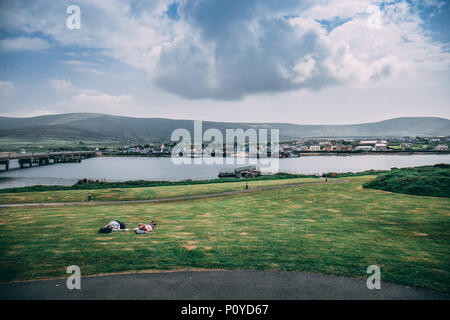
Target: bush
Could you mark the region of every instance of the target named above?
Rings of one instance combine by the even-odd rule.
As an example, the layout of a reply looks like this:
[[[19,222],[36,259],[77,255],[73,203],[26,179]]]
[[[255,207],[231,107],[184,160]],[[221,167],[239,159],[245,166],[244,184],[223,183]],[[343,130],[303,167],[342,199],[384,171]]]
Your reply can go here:
[[[415,195],[443,197],[450,198],[450,164],[438,164],[433,166],[426,166],[411,168],[406,168],[400,169],[396,168],[384,174],[379,175],[377,178],[367,183],[363,184],[363,188],[382,190],[392,192]]]

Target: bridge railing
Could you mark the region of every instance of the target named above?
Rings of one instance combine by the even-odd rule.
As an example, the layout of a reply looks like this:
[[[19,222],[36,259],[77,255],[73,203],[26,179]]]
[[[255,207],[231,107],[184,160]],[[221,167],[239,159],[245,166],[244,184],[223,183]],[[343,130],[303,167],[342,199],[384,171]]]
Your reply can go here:
[[[47,157],[63,155],[67,155],[86,154],[95,154],[95,151],[63,151],[59,152],[51,152],[31,153],[27,153],[5,152],[1,152],[0,155],[0,159],[13,159],[28,158]]]

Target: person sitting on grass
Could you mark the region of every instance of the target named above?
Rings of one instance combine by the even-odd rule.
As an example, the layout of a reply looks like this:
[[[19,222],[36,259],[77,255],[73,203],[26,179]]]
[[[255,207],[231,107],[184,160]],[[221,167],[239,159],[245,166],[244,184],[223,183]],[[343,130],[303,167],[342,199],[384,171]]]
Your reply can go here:
[[[152,224],[145,224],[139,223],[137,228],[134,229],[135,233],[140,234],[146,234],[153,231],[156,227],[156,220],[154,220],[150,223]]]
[[[107,225],[99,229],[99,232],[102,233],[110,233],[113,231],[126,231],[130,230],[126,228],[127,224],[122,222],[118,220],[113,220]]]

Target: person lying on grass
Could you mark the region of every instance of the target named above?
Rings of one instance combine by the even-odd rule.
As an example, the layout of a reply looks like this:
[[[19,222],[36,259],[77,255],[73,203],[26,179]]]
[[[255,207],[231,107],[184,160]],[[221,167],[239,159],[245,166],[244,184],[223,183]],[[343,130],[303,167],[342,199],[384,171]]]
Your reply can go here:
[[[118,220],[113,220],[107,225],[99,229],[99,232],[102,233],[109,233],[113,231],[126,231],[130,230],[126,228],[127,224],[122,222]]]
[[[137,228],[134,229],[134,231],[138,234],[145,234],[153,231],[156,227],[156,220],[154,220],[150,223],[152,224],[145,224],[139,223]]]

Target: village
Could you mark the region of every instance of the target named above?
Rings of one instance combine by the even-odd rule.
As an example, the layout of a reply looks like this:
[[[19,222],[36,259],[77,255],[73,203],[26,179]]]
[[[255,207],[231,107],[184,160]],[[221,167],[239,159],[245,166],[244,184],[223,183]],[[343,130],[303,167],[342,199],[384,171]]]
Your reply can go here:
[[[273,151],[278,153],[281,158],[292,157],[297,157],[301,155],[328,154],[328,153],[339,154],[355,153],[404,152],[448,152],[448,145],[450,141],[450,136],[442,137],[388,137],[375,139],[347,138],[306,138],[280,142],[279,148]],[[150,143],[146,144],[138,143],[115,147],[99,147],[98,149],[105,155],[136,155],[159,156],[171,156],[173,147],[175,146],[175,142],[163,142],[159,143]],[[246,143],[245,152],[240,152],[235,144],[232,156],[236,157],[243,156],[248,156],[250,146]],[[270,154],[272,150],[270,146],[258,145],[258,155],[265,154]],[[201,150],[197,150],[193,148],[192,155],[201,154]],[[226,145],[223,150],[227,150]],[[189,151],[185,148],[184,152]]]

